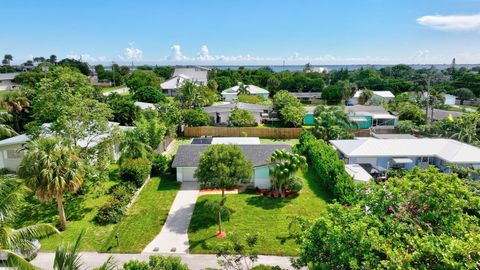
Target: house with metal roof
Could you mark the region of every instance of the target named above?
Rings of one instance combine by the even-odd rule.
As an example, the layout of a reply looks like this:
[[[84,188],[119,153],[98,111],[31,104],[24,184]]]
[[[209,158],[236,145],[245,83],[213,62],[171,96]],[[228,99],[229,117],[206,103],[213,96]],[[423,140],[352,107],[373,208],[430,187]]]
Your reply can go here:
[[[160,85],[163,91],[163,93],[169,96],[175,96],[177,89],[181,87],[186,81],[192,82],[197,85],[207,85],[208,81],[208,69],[200,67],[176,67],[172,76],[172,77],[164,82]]]
[[[351,140],[335,140],[329,141],[332,145],[339,153],[340,158],[344,160],[346,164],[369,164],[380,170],[385,170],[393,168],[400,168],[411,169],[416,166],[423,168],[433,165],[445,172],[449,172],[449,166],[454,165],[466,167],[471,167],[475,169],[480,168],[480,148],[451,139],[435,138],[411,139],[389,139],[362,138]]]
[[[237,102],[232,103],[205,107],[202,109],[209,114],[213,124],[222,125],[226,125],[230,117],[231,111],[236,108],[250,111],[255,118],[257,124],[261,124],[262,122],[272,120],[273,114],[273,107],[268,105],[253,104],[247,103]]]
[[[301,102],[307,104],[320,104],[324,102],[321,99],[322,93],[320,92],[290,92],[291,95],[295,97]]]
[[[223,90],[221,94],[223,98],[224,101],[230,102],[236,100],[238,97],[238,91],[240,86],[240,82],[239,84],[230,88]],[[268,99],[269,95],[269,91],[260,87],[253,85],[245,85],[250,95],[257,95],[263,97],[264,99]]]
[[[355,123],[354,127],[362,129],[376,128],[383,129],[393,129],[398,122],[398,118],[387,111],[384,107],[380,106],[355,105],[353,106],[346,106],[344,109],[351,122]]]
[[[374,96],[382,101],[383,104],[389,103],[388,102],[395,97],[395,95],[390,91],[372,91]],[[349,101],[351,104],[355,105],[359,104],[359,99],[361,95],[363,92],[363,90],[357,90],[354,95]]]
[[[142,110],[152,109],[155,110],[156,108],[155,104],[146,102],[140,102],[138,101],[133,104]]]
[[[0,76],[0,91],[9,90],[16,88],[17,86],[13,81],[16,76],[20,74],[21,73],[1,73]]]
[[[16,173],[18,167],[26,153],[23,149],[23,147],[31,138],[26,133],[9,138],[0,141],[0,168],[5,168]],[[77,146],[84,148],[91,148],[104,141],[112,135],[109,131],[108,133],[91,135],[78,141]],[[112,132],[114,128],[118,127],[122,131],[128,130],[135,127],[120,126],[119,123],[113,122],[109,122],[109,127]],[[50,125],[47,123],[42,125],[42,136],[51,136]],[[118,160],[120,155],[117,145],[112,146],[113,152],[112,153],[114,160]]]
[[[292,150],[290,145],[282,144],[247,144],[237,143],[235,139],[229,138],[229,144],[237,144],[244,154],[253,164],[254,169],[252,182],[255,187],[265,189],[270,187],[270,181],[269,168],[271,165],[268,161],[272,154],[275,150],[284,149],[291,152]],[[180,145],[172,163],[172,167],[176,169],[177,182],[191,182],[196,180],[194,175],[200,161],[201,153],[207,149],[212,144],[207,141],[202,142],[204,143]]]

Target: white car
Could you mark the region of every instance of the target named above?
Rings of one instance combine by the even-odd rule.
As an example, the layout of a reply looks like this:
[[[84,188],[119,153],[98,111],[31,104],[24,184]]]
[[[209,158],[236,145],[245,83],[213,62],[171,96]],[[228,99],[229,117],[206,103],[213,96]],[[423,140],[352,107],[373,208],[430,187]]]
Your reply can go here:
[[[34,259],[37,255],[41,247],[41,244],[39,240],[37,239],[32,239],[30,241],[32,245],[31,249],[22,251],[23,252],[18,251],[14,251],[18,254],[19,254],[25,259],[29,261]],[[0,262],[2,261],[6,261],[8,258],[8,254],[3,252],[0,252]]]

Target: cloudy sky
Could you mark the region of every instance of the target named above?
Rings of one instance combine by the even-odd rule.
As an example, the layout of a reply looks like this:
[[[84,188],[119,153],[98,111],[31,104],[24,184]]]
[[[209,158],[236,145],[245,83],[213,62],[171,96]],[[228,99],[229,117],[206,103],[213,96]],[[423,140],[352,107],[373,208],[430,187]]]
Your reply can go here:
[[[272,64],[304,64],[308,62],[315,64],[378,64],[415,63],[426,64],[449,63],[454,56],[458,63],[480,64],[480,0],[216,0],[168,0],[156,1],[138,0],[134,1],[114,0],[91,1],[87,0],[26,0],[22,1],[2,0],[2,24],[0,38],[0,54],[12,54],[17,62],[22,62],[35,56],[48,56],[55,53],[59,58],[69,57],[78,58],[91,62],[124,62],[170,64],[222,64],[227,65]]]

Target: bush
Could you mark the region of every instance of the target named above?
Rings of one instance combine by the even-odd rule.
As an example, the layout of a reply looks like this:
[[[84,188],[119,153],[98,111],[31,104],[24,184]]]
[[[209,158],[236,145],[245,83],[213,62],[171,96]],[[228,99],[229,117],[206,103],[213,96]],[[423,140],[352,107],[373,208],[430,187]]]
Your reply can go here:
[[[101,207],[98,211],[94,219],[97,223],[102,225],[118,223],[124,215],[126,211],[126,207],[131,200],[136,189],[131,183],[126,185],[116,185],[111,188],[109,192],[112,197],[108,200],[106,204]]]
[[[255,118],[251,112],[247,110],[235,108],[231,112],[228,122],[230,126],[236,126],[234,127],[245,126],[254,126],[257,124]]]
[[[125,263],[123,267],[124,270],[164,270],[189,270],[188,266],[182,263],[180,257],[162,256],[149,256],[149,262],[141,262],[136,260],[132,260]]]
[[[295,193],[296,193],[300,192],[303,187],[303,183],[302,180],[297,177],[295,177],[291,179],[291,180],[288,184],[286,188],[290,190]]]
[[[417,125],[411,121],[409,120],[401,120],[403,121],[399,121],[395,127],[395,130],[400,133],[405,134],[411,134],[416,132],[417,130]]]
[[[167,98],[165,96],[161,91],[161,90],[156,87],[148,86],[142,86],[144,87],[140,87],[137,91],[136,90],[133,96],[133,99],[138,101],[152,103],[167,102]]]
[[[184,111],[184,117],[183,115],[185,125],[194,127],[201,126],[206,126],[210,125],[210,118],[207,112],[206,112],[201,109],[189,109]]]
[[[152,172],[151,170],[152,175],[157,175],[155,176],[161,175],[168,171],[170,167],[172,161],[171,157],[167,156],[162,155],[164,154],[156,153],[152,162]]]
[[[338,158],[336,150],[322,140],[317,140],[310,132],[303,132],[300,137],[300,144],[296,146],[296,150],[306,157],[310,165],[316,172],[320,179],[320,183],[327,192],[329,193],[341,203],[351,203],[355,201],[355,186],[352,178],[345,170],[345,166],[342,160]]]
[[[243,95],[238,95],[238,102],[248,103],[253,104],[261,104],[266,103],[266,99],[261,96],[255,95],[249,95],[241,94]]]
[[[250,269],[253,270],[282,270],[282,268],[278,266],[273,266],[261,264],[260,265],[254,266],[254,267]]]
[[[139,158],[137,159],[132,159],[124,161],[121,165],[120,170],[120,177],[122,181],[129,182],[133,183],[136,187],[141,187],[150,174],[152,165],[147,159],[143,158]]]

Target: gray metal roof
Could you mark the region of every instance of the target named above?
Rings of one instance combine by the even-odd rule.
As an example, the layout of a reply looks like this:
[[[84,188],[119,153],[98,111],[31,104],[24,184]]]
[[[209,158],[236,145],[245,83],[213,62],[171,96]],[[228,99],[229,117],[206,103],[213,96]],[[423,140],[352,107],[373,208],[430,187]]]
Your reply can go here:
[[[255,111],[262,112],[266,110],[269,111],[273,110],[272,106],[256,104],[237,102],[239,103],[233,103],[220,105],[205,107],[202,109],[208,113],[219,112],[228,112],[235,108],[247,110],[255,112]]]
[[[21,73],[0,73],[0,81],[5,80],[13,80],[16,76],[20,74]]]
[[[253,162],[253,166],[256,167],[262,166],[268,164],[267,159],[270,158],[273,152],[278,149],[284,149],[291,152],[291,146],[284,144],[262,144],[260,145],[238,145],[242,150],[247,158]],[[173,161],[172,167],[197,167],[199,163],[200,159],[200,154],[211,145],[199,144],[189,144],[185,145],[180,145]]]
[[[322,93],[320,92],[290,92],[290,94],[297,98],[321,98]]]
[[[433,119],[436,120],[441,120],[447,118],[451,115],[453,117],[458,117],[462,115],[463,114],[462,112],[452,111],[442,110],[438,109],[434,109],[433,112]],[[429,118],[430,116],[430,111],[429,113]]]

